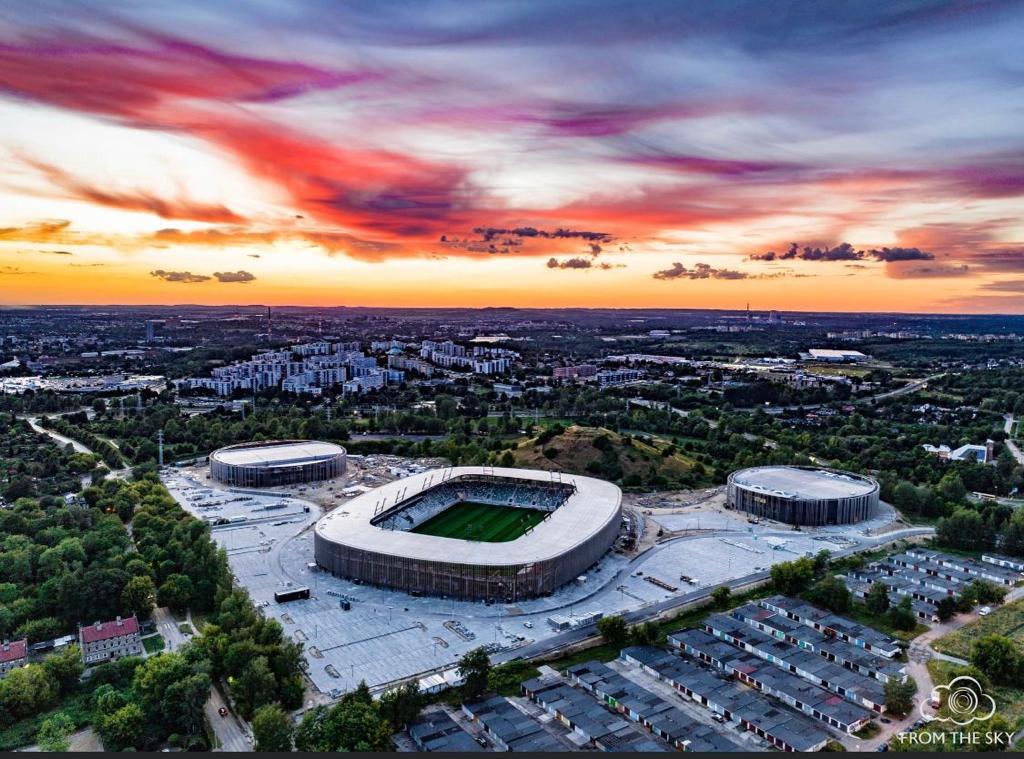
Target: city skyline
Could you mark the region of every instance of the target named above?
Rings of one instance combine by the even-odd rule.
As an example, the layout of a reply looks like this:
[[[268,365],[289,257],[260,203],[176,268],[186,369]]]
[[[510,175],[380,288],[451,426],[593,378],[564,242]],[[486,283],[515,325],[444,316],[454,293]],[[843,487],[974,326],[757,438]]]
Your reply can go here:
[[[0,10],[0,157],[0,304],[269,304],[273,305],[741,308],[748,301],[760,310],[1024,313],[1024,145],[1020,63],[1014,51],[1024,17],[1020,3],[908,2],[817,7],[786,3],[494,3],[472,7],[446,2],[337,6],[325,3],[121,4],[15,1]]]

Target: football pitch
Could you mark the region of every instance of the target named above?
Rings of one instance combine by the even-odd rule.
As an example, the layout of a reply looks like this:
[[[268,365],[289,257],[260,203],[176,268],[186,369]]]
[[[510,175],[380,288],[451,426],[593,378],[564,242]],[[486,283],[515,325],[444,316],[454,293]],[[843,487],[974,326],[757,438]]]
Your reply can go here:
[[[411,531],[415,533],[443,537],[484,542],[506,542],[514,540],[542,521],[547,513],[539,510],[486,504],[471,502],[460,502],[428,520]]]

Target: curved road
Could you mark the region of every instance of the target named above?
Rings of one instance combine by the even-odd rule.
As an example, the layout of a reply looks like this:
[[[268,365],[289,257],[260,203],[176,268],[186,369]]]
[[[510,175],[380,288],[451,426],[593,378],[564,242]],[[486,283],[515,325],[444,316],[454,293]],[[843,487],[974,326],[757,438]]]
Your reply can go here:
[[[560,649],[581,643],[597,635],[596,623],[568,631],[509,652],[509,659],[533,659],[548,655]],[[715,586],[700,589],[621,614],[630,623],[636,623],[710,598]],[[900,539],[934,534],[934,528],[928,527],[903,529],[872,538],[862,538],[862,542],[853,548],[837,551],[832,555],[838,558],[879,547]],[[725,583],[732,591],[765,581],[770,578],[770,569],[732,579]],[[649,552],[635,558],[602,588],[613,582],[618,583],[633,571],[635,562],[647,557]],[[735,534],[729,531],[710,531],[699,536],[687,536],[681,539]],[[792,536],[787,531],[767,535]]]

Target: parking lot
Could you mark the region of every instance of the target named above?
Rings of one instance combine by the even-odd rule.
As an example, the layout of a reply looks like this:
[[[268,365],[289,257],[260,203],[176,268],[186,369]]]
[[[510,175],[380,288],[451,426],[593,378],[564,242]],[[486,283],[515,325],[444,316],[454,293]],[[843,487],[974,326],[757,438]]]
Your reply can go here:
[[[287,635],[305,644],[309,677],[321,693],[334,697],[364,680],[373,688],[453,666],[466,651],[488,645],[497,661],[515,657],[518,649],[558,634],[546,619],[553,614],[572,617],[598,610],[606,615],[638,610],[693,591],[713,586],[825,548],[835,551],[858,544],[857,525],[837,534],[833,530],[786,532],[764,525],[751,525],[734,514],[692,515],[693,522],[699,519],[701,532],[661,542],[634,558],[611,552],[579,580],[562,587],[551,596],[508,605],[421,597],[355,583],[321,572],[313,563],[313,524],[326,510],[348,500],[344,493],[365,482],[378,484],[408,471],[390,457],[351,461],[345,478],[317,486],[317,500],[309,499],[309,485],[267,492],[229,489],[210,481],[201,469],[170,470],[163,478],[171,493],[188,512],[213,523],[212,535],[225,549],[238,584],[247,589],[266,615],[279,619]],[[309,586],[311,598],[278,604],[274,592]]]

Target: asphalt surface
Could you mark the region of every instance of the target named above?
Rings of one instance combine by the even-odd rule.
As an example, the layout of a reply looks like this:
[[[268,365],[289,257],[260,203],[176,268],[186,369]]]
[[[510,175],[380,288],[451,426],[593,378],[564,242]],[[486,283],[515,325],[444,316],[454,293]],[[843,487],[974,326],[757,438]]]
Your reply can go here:
[[[215,734],[220,745],[214,751],[245,752],[252,750],[249,734],[242,721],[229,710],[227,716],[221,717],[218,709],[228,709],[228,705],[217,688],[212,686],[209,698],[204,706],[204,713]],[[175,651],[189,641],[189,637],[180,631],[179,622],[165,606],[154,609],[152,617],[157,630],[163,637],[170,651]]]
[[[561,649],[578,644],[597,635],[597,628],[594,624],[574,629],[515,650],[507,659],[533,659],[552,654]],[[660,615],[710,598],[713,586],[684,594],[622,614],[625,620],[631,624],[653,618]],[[900,539],[934,534],[934,527],[921,527],[904,529],[871,538],[866,538],[854,548],[836,551],[832,555],[837,558],[879,547]],[[770,570],[764,570],[733,579],[726,583],[732,591],[762,582],[770,578]],[[632,563],[620,572],[620,578],[628,575],[632,570]],[[791,533],[779,533],[780,536],[787,536]],[[713,531],[706,536],[714,536]]]

